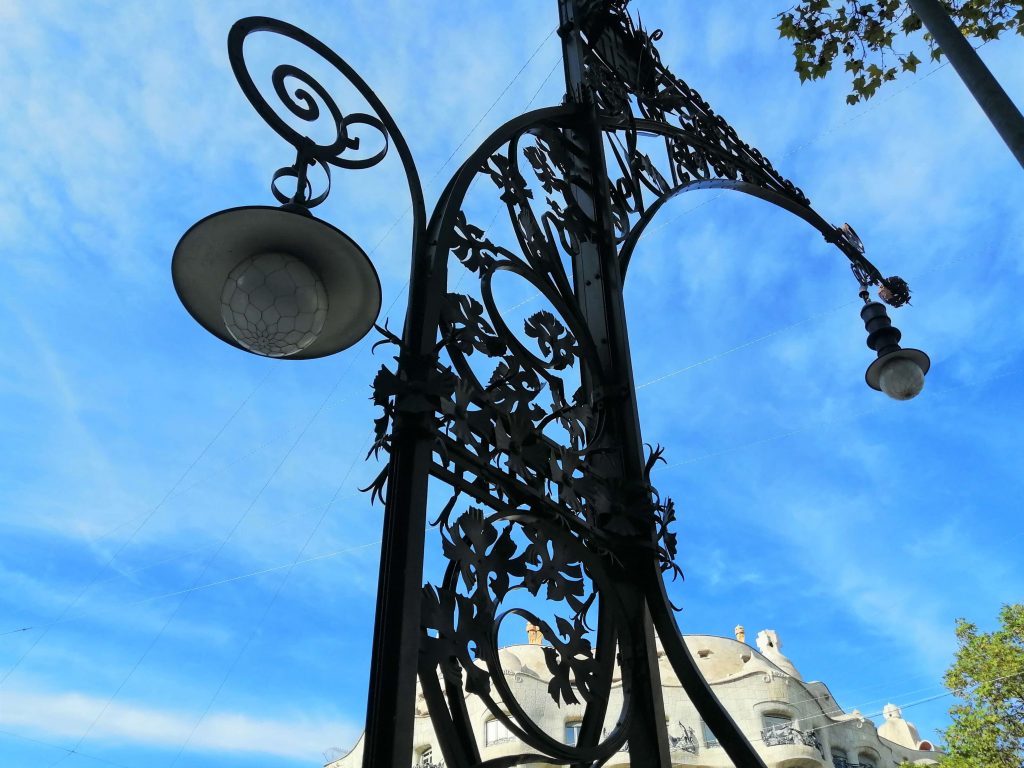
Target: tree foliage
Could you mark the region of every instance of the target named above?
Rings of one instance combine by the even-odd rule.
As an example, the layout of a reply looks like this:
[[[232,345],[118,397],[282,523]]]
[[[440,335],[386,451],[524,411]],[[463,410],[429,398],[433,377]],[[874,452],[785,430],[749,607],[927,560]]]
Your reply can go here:
[[[942,761],[942,768],[1022,768],[1024,764],[1024,604],[1005,605],[1000,612],[1000,629],[990,633],[979,633],[975,625],[962,619],[958,621],[956,630],[959,646],[955,661],[945,675],[944,684],[961,700],[950,709],[952,723],[946,732],[948,757]]]
[[[915,72],[922,61],[915,49],[923,40],[929,50],[926,56],[937,62],[942,53],[905,0],[878,0],[874,2],[856,2],[852,0],[799,0],[794,7],[777,15],[779,37],[793,41],[795,69],[802,81],[825,78],[839,59],[851,77],[851,89],[846,102],[853,104],[873,96],[882,84],[895,79],[900,72]],[[968,39],[982,43],[996,39],[1006,31],[1024,35],[1024,2],[1008,0],[940,0],[954,22]]]

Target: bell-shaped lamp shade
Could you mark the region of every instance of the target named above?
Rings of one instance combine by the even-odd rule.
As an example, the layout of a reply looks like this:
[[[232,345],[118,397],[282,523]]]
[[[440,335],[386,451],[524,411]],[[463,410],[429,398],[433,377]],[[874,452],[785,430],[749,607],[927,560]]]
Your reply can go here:
[[[196,321],[216,336],[234,346],[262,356],[295,359],[323,357],[348,348],[364,337],[372,327],[381,308],[381,290],[378,275],[364,251],[341,231],[305,212],[265,206],[249,206],[218,212],[196,223],[179,241],[172,260],[173,283],[181,301]]]
[[[925,381],[925,376],[930,368],[930,358],[921,350],[900,348],[873,361],[865,373],[866,381],[871,388],[882,391],[891,398],[902,401],[914,398],[922,391]]]

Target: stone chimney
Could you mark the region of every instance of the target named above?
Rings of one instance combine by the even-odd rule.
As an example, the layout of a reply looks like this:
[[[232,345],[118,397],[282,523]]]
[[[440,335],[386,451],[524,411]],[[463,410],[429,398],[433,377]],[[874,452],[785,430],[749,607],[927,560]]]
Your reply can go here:
[[[918,730],[911,722],[904,720],[900,708],[894,704],[890,703],[885,705],[883,711],[885,720],[881,726],[877,729],[880,736],[907,748],[919,750],[931,748],[931,744],[921,740]]]
[[[757,646],[763,656],[786,673],[798,680],[802,680],[801,675],[789,659],[780,652],[782,644],[775,630],[767,629],[758,633],[756,640]]]
[[[744,643],[745,641],[745,628],[741,625],[737,625],[734,629],[734,633],[736,638],[739,642]]]
[[[540,627],[529,622],[526,627],[529,645],[542,645],[543,641],[543,635]]]

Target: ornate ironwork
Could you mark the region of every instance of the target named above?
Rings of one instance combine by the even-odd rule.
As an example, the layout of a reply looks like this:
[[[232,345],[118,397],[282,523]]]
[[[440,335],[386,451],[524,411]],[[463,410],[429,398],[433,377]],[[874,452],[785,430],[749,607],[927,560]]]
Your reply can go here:
[[[873,763],[850,762],[847,758],[833,754],[832,758],[833,768],[875,768]]]
[[[762,742],[767,746],[775,746],[799,744],[815,748],[824,756],[823,746],[815,731],[802,731],[790,724],[779,723],[768,727],[761,731]]]
[[[606,760],[623,744],[630,706],[627,700],[618,728],[597,744],[564,745],[549,736],[520,706],[502,673],[497,640],[503,620],[515,615],[539,627],[547,643],[543,650],[550,677],[549,692],[555,703],[605,704],[613,659],[611,653],[599,662],[590,639],[594,606],[600,593],[605,621],[613,622],[619,639],[628,645],[631,629],[615,596],[615,534],[638,533],[627,526],[608,527],[616,519],[608,507],[620,479],[588,471],[588,461],[604,440],[607,416],[601,386],[583,390],[580,372],[600,383],[602,372],[595,341],[575,297],[573,281],[562,260],[578,254],[581,243],[595,240],[596,226],[572,196],[573,179],[564,127],[574,121],[568,110],[550,112],[548,120],[525,120],[525,126],[484,145],[458,176],[464,189],[477,175],[492,182],[509,214],[516,242],[498,245],[456,209],[449,225],[438,228],[438,252],[477,278],[479,297],[451,292],[441,301],[438,352],[444,354],[428,380],[411,394],[399,375],[383,368],[375,381],[375,397],[385,414],[377,423],[377,448],[388,448],[390,420],[403,408],[428,412],[435,459],[430,472],[455,490],[436,521],[450,565],[442,583],[423,590],[421,680],[440,669],[445,679],[453,731],[471,728],[455,706],[465,690],[480,697],[493,715],[529,747],[558,762]],[[526,318],[518,335],[495,298],[494,279],[501,274],[517,276],[546,299],[555,311],[539,311]],[[562,603],[566,610],[549,621],[524,607],[502,610],[503,601],[518,590]],[[673,505],[653,500],[649,511],[634,511],[664,521],[658,560],[671,567],[675,543],[668,532]],[[459,514],[454,511],[464,496],[473,502]],[[373,490],[380,494],[388,476],[382,474]],[[533,754],[522,754],[520,762],[536,760]]]
[[[244,42],[251,33],[263,31],[289,38],[308,48],[331,64],[372,104],[377,101],[375,95],[350,66],[328,47],[301,29],[265,17],[251,17],[236,23],[229,34],[228,47],[230,63],[241,88],[250,102],[267,124],[297,150],[295,162],[276,171],[272,178],[271,190],[278,202],[297,204],[311,209],[323,202],[330,192],[331,166],[347,169],[371,168],[387,155],[389,132],[380,116],[357,112],[345,114],[327,89],[311,74],[292,64],[280,64],[272,70],[271,83],[281,105],[292,117],[311,124],[328,124],[331,130],[330,141],[318,142],[292,127],[265,98],[254,81],[245,60]],[[319,166],[325,177],[325,188],[315,196],[308,171],[311,166]],[[354,157],[369,134],[382,147],[371,154]],[[290,195],[280,189],[277,182],[285,178],[295,178],[295,192]],[[367,136],[355,135],[361,129]]]
[[[665,590],[664,573],[677,574],[673,501],[658,494],[650,479],[663,449],[643,446],[636,417],[620,285],[640,234],[666,201],[687,189],[730,188],[766,199],[806,219],[849,258],[859,277],[899,298],[906,286],[882,279],[852,229],[832,227],[810,208],[808,199],[662,63],[654,44],[661,37],[634,23],[623,0],[559,0],[569,103],[520,116],[494,132],[457,171],[427,223],[420,184],[407,144],[377,96],[339,56],[302,30],[267,18],[243,19],[231,31],[228,53],[239,84],[257,111],[296,151],[296,162],[274,173],[273,193],[282,204],[312,208],[329,194],[330,168],[371,168],[394,146],[406,169],[414,208],[410,302],[402,336],[381,327],[382,343],[396,348],[397,367],[382,366],[372,388],[379,409],[372,454],[389,453],[388,466],[366,490],[386,504],[364,765],[399,765],[411,755],[414,664],[444,759],[450,766],[508,766],[531,762],[602,765],[631,742],[636,763],[668,763],[667,749],[698,750],[692,728],[670,738],[652,700],[660,695],[652,626],[658,631],[667,659],[701,714],[737,766],[764,766],[708,686],[681,639]],[[578,743],[566,745],[547,734],[518,703],[502,669],[498,639],[505,621],[515,616],[540,628],[552,701],[583,705]],[[244,62],[243,43],[256,30],[286,36],[324,58],[356,88],[372,112],[346,114],[319,81],[292,64],[275,67],[270,82],[285,111],[302,122],[328,121],[332,137],[321,144],[291,126],[259,92]],[[482,762],[464,698],[474,694],[528,751]],[[448,485],[449,495],[434,522],[448,566],[438,582],[421,586],[428,474]],[[466,195],[487,183],[508,215],[505,228],[489,233],[469,219]],[[518,279],[549,306],[517,323],[500,299],[497,280]],[[803,743],[821,748],[815,734],[773,728],[761,733],[766,744]],[[610,731],[603,731],[616,664],[623,681],[623,704]],[[357,129],[374,134],[382,149],[361,156]],[[326,173],[327,188],[315,195],[307,172],[316,165]],[[520,596],[540,597],[560,607],[537,611],[518,602]],[[283,178],[296,179],[292,196],[277,187]]]
[[[670,749],[674,750],[685,751],[695,755],[698,754],[699,748],[697,738],[693,728],[680,723],[676,723],[681,731],[679,736],[668,734]]]
[[[806,197],[793,183],[781,176],[761,153],[741,140],[730,124],[714,112],[703,98],[663,64],[654,43],[662,37],[661,29],[648,34],[628,13],[626,1],[588,2],[580,19],[580,26],[587,40],[586,76],[604,115],[619,119],[635,131],[637,119],[678,126],[683,132],[666,143],[671,160],[672,180],[677,183],[723,178],[746,181],[763,187],[776,189],[804,205],[809,204]],[[645,158],[639,156],[640,168]]]

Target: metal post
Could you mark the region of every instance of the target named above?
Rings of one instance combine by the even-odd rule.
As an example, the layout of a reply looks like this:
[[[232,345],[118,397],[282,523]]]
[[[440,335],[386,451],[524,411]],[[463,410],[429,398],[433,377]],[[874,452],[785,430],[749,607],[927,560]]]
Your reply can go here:
[[[620,515],[625,514],[640,541],[654,542],[654,520],[640,512],[650,508],[649,492],[644,488],[644,450],[637,411],[624,309],[622,279],[611,224],[607,171],[601,125],[584,77],[583,46],[576,20],[581,17],[578,0],[560,0],[559,5],[567,99],[578,101],[583,119],[581,129],[567,132],[567,138],[582,151],[574,154],[577,175],[591,182],[589,190],[575,184],[574,196],[583,214],[595,222],[596,241],[581,242],[573,264],[576,297],[597,346],[602,366],[600,388],[595,385],[593,372],[584,371],[584,392],[608,414],[604,451],[596,450],[590,459],[591,471],[603,477],[621,479]],[[624,573],[631,565],[624,561],[616,589],[630,614],[630,624],[644,629],[634,634],[632,648],[620,648],[624,663],[632,667],[632,679],[638,710],[632,722],[629,738],[631,765],[642,766],[671,766],[669,747],[654,632],[644,594],[637,581]],[[637,558],[652,558],[653,548],[638,547]],[[595,719],[585,725],[596,731],[599,726]]]
[[[399,767],[408,765],[412,755],[420,629],[420,620],[428,483],[432,451],[427,412],[403,410],[401,397],[396,398],[388,476],[367,708],[363,768]],[[436,361],[432,352],[438,323],[439,299],[445,288],[429,270],[429,250],[425,238],[416,238],[413,245],[409,301],[403,335],[403,350],[398,362],[397,376],[413,385],[428,378]]]
[[[1019,163],[1024,167],[1024,117],[1019,110],[941,5],[937,0],[908,0],[909,5],[933,37]]]

